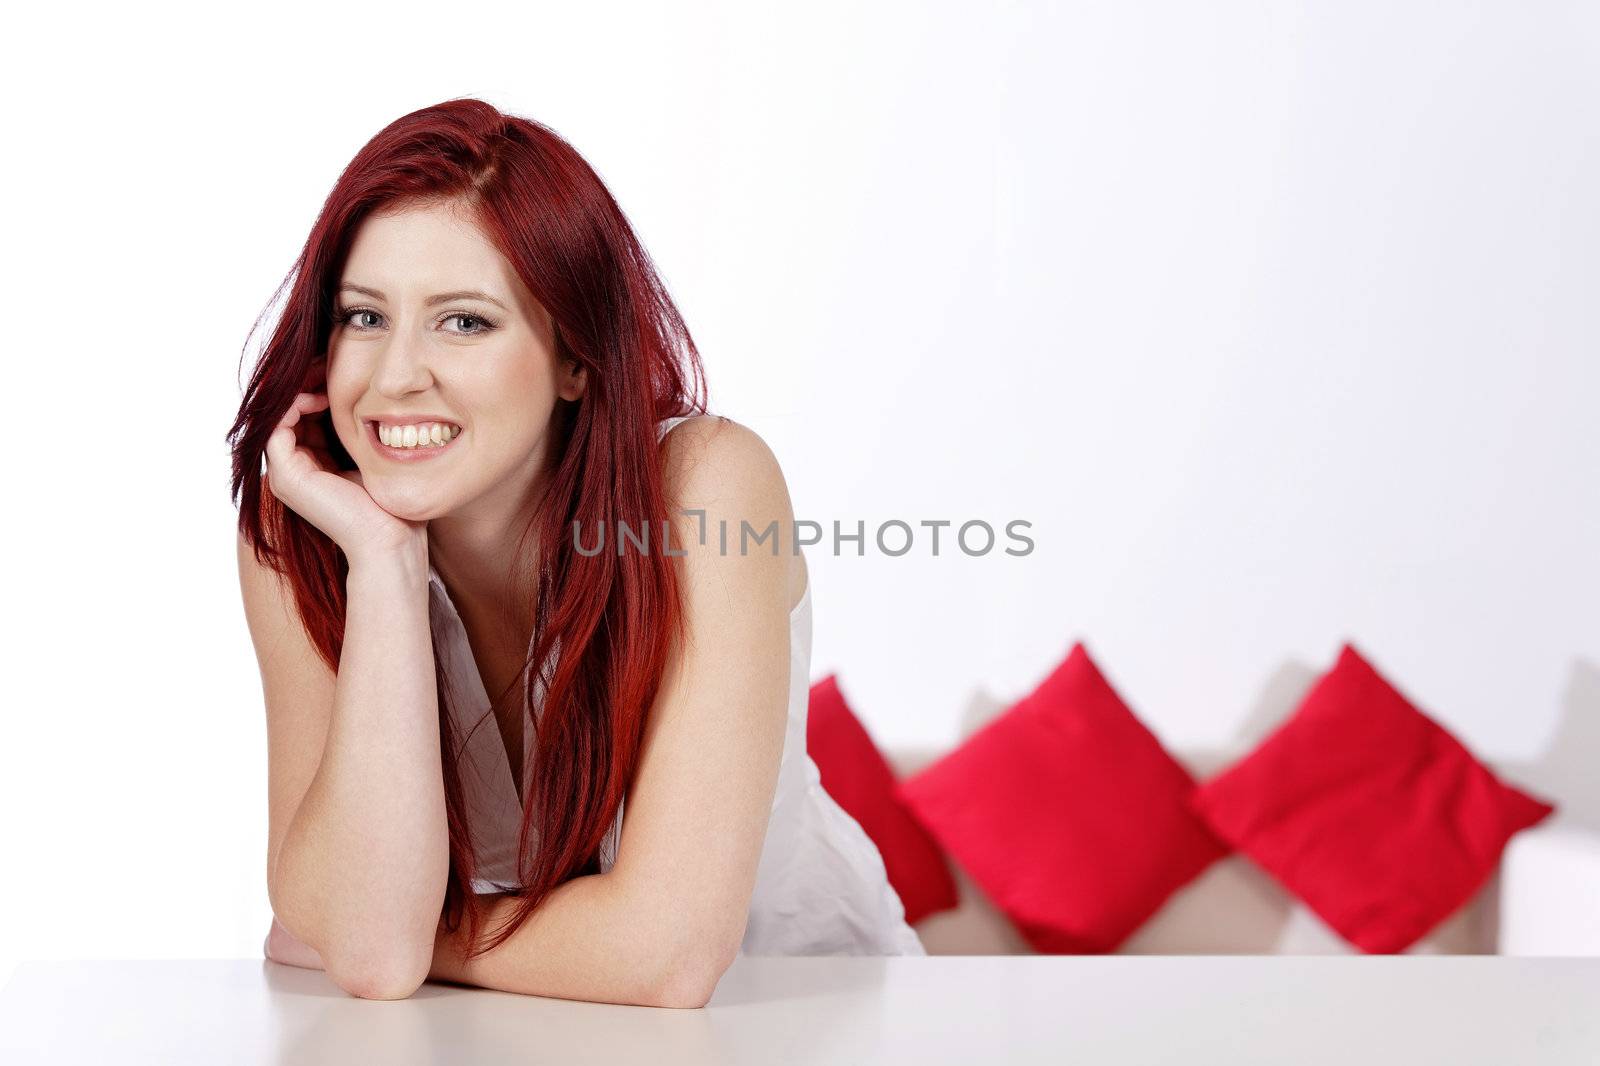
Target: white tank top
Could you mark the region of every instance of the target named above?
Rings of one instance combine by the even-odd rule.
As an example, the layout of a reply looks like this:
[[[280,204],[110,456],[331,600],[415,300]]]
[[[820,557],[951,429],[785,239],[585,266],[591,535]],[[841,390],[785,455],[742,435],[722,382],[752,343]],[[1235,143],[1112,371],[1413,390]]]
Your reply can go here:
[[[806,749],[812,622],[810,579],[800,600],[790,613],[790,676],[787,725],[778,780],[740,955],[926,955],[919,937],[905,921],[902,902],[887,879],[880,852],[860,826],[821,786],[819,770]],[[461,621],[436,570],[430,565],[430,611],[443,655],[440,665],[450,683],[457,736],[467,738],[461,765],[462,782],[479,870],[471,889],[479,894],[520,888],[516,863],[517,839],[522,809],[503,741]],[[602,873],[614,866],[625,801],[602,843],[599,859]],[[524,721],[522,763],[526,779],[534,765],[535,733]],[[658,423],[658,440],[687,416],[675,416]],[[535,711],[542,706],[543,678],[535,678]]]

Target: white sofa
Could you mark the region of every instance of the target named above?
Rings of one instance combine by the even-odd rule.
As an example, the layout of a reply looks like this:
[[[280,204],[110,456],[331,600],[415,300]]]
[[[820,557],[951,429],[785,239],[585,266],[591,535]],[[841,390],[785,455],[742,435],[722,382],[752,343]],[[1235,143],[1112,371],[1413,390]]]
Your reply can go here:
[[[1514,837],[1498,870],[1472,899],[1407,953],[1600,955],[1600,830],[1573,823],[1593,805],[1585,801],[1570,803],[1526,768],[1505,767],[1506,779],[1558,802],[1558,811],[1543,823]],[[1119,949],[1119,954],[1355,954],[1352,947],[1248,858],[1236,853],[1218,862],[1176,894]],[[949,855],[960,896],[958,908],[923,918],[915,927],[930,954],[1033,954],[1032,949]],[[1199,781],[1203,781],[1251,750],[1243,746],[1231,752],[1173,752]],[[911,775],[939,757],[942,751],[892,748],[884,753],[900,779]]]

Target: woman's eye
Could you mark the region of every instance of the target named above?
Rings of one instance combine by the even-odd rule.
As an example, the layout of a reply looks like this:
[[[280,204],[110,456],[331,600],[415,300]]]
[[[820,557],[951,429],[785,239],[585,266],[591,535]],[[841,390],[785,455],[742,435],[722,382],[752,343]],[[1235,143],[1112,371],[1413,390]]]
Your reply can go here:
[[[479,316],[468,313],[454,313],[446,317],[445,321],[460,320],[476,324],[476,328],[466,329],[459,331],[469,335],[487,332],[493,328],[492,324]]]
[[[377,315],[375,311],[362,308],[341,310],[336,313],[335,320],[337,324],[345,326],[353,326],[352,320],[360,316]],[[362,330],[370,327],[359,325],[355,329]]]
[[[368,308],[354,308],[338,311],[335,317],[338,324],[351,328],[358,332],[365,332],[377,328],[378,322],[382,317],[380,313]],[[460,321],[460,328],[445,330],[459,335],[472,336],[489,332],[496,328],[496,324],[479,315],[463,312],[456,312],[445,316],[440,322]]]

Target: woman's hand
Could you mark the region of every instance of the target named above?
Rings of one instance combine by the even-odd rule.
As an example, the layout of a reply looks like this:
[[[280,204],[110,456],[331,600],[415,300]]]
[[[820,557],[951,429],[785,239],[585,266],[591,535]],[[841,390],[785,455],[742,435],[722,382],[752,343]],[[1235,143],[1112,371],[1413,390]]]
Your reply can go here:
[[[279,501],[327,535],[350,557],[413,548],[420,539],[425,545],[427,524],[399,518],[380,507],[365,489],[359,471],[336,471],[323,422],[309,416],[328,407],[326,392],[299,392],[266,444],[268,488]]]
[[[304,968],[321,970],[325,969],[319,954],[316,950],[298,940],[282,926],[274,915],[273,923],[263,946],[264,955],[272,961]]]

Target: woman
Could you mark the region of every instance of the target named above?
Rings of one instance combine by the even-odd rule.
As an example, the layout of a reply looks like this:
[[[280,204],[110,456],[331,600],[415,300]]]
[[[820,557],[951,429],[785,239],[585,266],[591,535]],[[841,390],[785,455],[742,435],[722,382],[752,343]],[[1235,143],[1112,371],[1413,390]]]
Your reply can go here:
[[[549,128],[466,98],[403,116],[362,148],[334,186],[289,279],[286,307],[255,369],[231,434],[241,585],[262,674],[269,726],[269,958],[318,967],[355,996],[403,998],[429,977],[534,994],[621,1003],[702,1006],[735,954],[924,954],[869,838],[825,793],[804,746],[811,621],[809,582],[782,473],[769,448],[749,428],[707,414],[700,361],[690,334],[624,216],[591,167]]]

